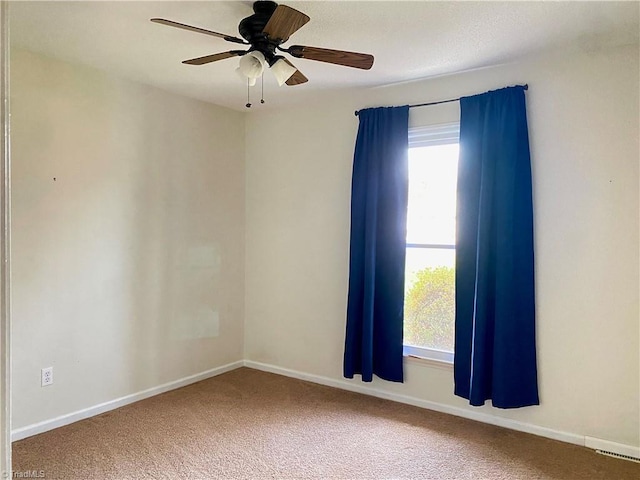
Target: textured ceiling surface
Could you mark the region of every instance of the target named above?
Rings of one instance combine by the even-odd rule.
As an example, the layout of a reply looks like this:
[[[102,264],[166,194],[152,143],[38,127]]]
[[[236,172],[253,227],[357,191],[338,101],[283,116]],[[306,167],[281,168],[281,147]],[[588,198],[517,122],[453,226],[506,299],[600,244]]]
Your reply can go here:
[[[279,87],[268,71],[265,75],[264,88],[271,108],[305,101],[321,90],[383,85],[441,75],[513,61],[548,50],[573,47],[595,49],[611,46],[638,43],[639,31],[639,2],[508,2],[352,1],[289,1],[284,3],[309,15],[312,19],[283,46],[297,44],[369,53],[376,57],[373,69],[365,71],[302,59],[290,59],[309,79],[308,83],[293,87]],[[146,1],[142,2],[110,1],[41,2],[19,1],[10,3],[10,25],[12,46],[101,69],[115,75],[234,109],[245,110],[247,86],[236,73],[237,57],[202,66],[182,65],[182,60],[234,49],[238,46],[221,39],[148,22],[150,18],[160,17],[236,36],[239,21],[252,13],[252,1]],[[254,101],[259,95],[259,87],[252,92]]]

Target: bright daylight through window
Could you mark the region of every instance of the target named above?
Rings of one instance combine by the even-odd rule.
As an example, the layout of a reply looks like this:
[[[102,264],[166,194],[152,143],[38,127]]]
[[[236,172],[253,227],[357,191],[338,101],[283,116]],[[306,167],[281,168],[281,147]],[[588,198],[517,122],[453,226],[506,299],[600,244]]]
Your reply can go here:
[[[407,240],[405,280],[404,331],[405,354],[418,356],[448,362],[453,362],[455,302],[455,246],[456,224],[456,190],[459,144],[459,123],[412,129],[409,133],[409,195],[407,225]]]

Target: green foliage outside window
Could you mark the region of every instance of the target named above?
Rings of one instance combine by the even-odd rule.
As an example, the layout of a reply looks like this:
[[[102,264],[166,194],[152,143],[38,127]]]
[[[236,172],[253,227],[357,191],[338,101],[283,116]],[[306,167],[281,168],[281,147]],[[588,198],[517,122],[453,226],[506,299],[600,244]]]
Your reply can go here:
[[[455,268],[441,266],[433,268],[426,268],[417,272],[407,284],[405,296],[404,325],[404,344],[420,346],[448,351],[453,351],[454,343],[455,289]]]

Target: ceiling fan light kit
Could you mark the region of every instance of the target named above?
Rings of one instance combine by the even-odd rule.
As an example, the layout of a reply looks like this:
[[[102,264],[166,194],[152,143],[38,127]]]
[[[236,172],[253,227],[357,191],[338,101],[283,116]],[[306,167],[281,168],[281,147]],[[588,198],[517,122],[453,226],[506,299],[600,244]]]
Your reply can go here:
[[[202,65],[237,56],[241,56],[237,72],[246,79],[249,85],[255,85],[257,79],[263,74],[264,69],[267,64],[281,87],[284,83],[289,86],[301,85],[309,80],[288,60],[277,52],[289,53],[293,57],[367,70],[373,66],[374,56],[367,54],[295,45],[285,49],[281,46],[294,33],[311,20],[307,15],[292,8],[272,1],[256,1],[253,5],[254,14],[243,19],[240,23],[238,29],[242,39],[229,35],[160,18],[152,18],[152,22],[220,38],[226,41],[249,46],[248,50],[233,50],[191,59],[181,62],[188,65]]]
[[[255,85],[256,79],[260,77],[263,73],[266,62],[264,55],[259,51],[253,51],[241,57],[239,64],[238,70],[240,74],[248,80],[250,85]]]
[[[285,84],[297,70],[297,69],[285,60],[284,57],[279,56],[274,58],[274,61],[270,68],[274,75],[276,79],[279,86]]]

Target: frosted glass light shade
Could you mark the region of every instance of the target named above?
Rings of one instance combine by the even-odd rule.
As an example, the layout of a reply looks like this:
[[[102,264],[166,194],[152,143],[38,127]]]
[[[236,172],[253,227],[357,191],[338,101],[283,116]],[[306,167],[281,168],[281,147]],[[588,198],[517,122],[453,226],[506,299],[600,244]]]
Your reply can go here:
[[[253,51],[243,56],[240,60],[238,69],[240,73],[251,82],[252,78],[255,85],[255,79],[261,76],[264,70],[265,58],[261,52]]]
[[[298,70],[289,64],[283,59],[281,58],[274,63],[270,68],[274,75],[277,81],[279,86],[281,86]]]
[[[239,67],[235,69],[235,71],[242,80],[247,82],[249,86],[254,86],[256,83],[256,78],[250,78],[245,76],[241,71]]]

